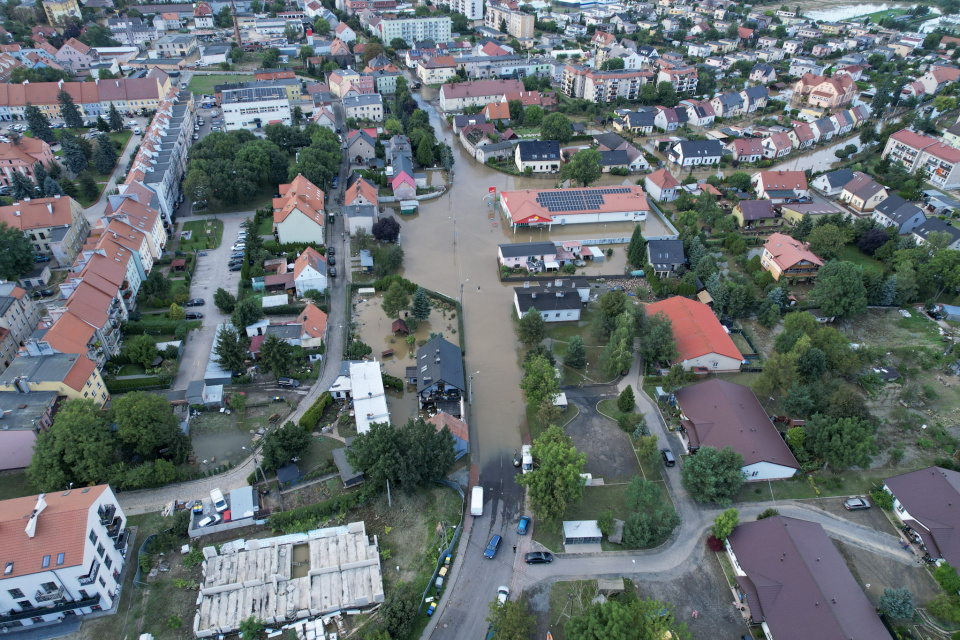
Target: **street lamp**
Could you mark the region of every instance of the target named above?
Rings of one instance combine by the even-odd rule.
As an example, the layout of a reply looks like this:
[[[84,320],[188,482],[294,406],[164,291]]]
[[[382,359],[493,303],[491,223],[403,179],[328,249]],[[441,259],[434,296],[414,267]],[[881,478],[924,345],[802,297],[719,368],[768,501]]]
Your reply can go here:
[[[480,374],[479,370],[469,375],[468,382],[468,403],[472,405],[472,380],[474,376]]]

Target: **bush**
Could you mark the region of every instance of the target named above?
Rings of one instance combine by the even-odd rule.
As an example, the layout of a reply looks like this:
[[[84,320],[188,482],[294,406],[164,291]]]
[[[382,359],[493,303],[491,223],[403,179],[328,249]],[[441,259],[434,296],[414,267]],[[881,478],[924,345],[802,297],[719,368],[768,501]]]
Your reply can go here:
[[[766,518],[775,516],[779,515],[779,511],[774,508],[768,508],[760,513],[756,518],[758,521]]]
[[[323,392],[320,396],[310,408],[303,415],[299,420],[299,426],[305,429],[312,431],[319,422],[325,410],[334,401],[329,392]]]
[[[306,305],[304,304],[290,304],[271,307],[263,307],[263,313],[266,315],[298,315],[305,309]],[[321,305],[317,307],[326,312],[326,305]]]
[[[402,379],[397,377],[391,376],[383,373],[382,378],[384,386],[387,387],[402,391],[404,388],[404,383]]]
[[[871,496],[875,504],[882,509],[886,511],[891,511],[893,508],[893,496],[884,489],[880,488],[871,492]]]
[[[597,520],[597,524],[604,536],[609,536],[613,530],[614,520],[611,510],[607,509],[600,514]]]
[[[360,490],[342,495],[316,504],[296,508],[269,516],[268,524],[273,532],[292,533],[303,532],[320,527],[323,520],[364,504],[378,494],[378,488],[373,485],[364,485]]]
[[[710,550],[716,552],[721,552],[724,548],[724,543],[711,534],[707,539],[707,545]]]

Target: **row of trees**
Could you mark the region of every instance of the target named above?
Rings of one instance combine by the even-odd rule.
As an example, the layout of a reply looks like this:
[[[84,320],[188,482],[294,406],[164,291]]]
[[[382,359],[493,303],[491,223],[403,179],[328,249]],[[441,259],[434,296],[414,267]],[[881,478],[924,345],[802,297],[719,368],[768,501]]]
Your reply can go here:
[[[241,130],[227,133],[215,132],[205,137],[190,148],[187,172],[184,182],[184,192],[194,201],[207,201],[214,206],[226,206],[254,200],[265,186],[274,188],[288,179],[289,156],[271,141],[259,139],[249,131]],[[319,186],[323,184],[310,180]]]

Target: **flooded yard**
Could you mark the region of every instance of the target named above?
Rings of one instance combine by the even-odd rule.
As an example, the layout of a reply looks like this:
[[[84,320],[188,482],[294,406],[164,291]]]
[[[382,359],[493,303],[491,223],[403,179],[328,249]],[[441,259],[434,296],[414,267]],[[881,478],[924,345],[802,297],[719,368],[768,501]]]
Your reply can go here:
[[[257,406],[248,406],[244,412],[221,413],[217,411],[204,412],[190,419],[190,435],[193,446],[193,454],[201,472],[229,463],[235,464],[249,456],[251,448],[261,438],[259,434],[269,426],[281,424],[284,417],[290,413],[290,408],[287,402],[271,402],[266,396],[260,398],[251,397],[250,403]]]

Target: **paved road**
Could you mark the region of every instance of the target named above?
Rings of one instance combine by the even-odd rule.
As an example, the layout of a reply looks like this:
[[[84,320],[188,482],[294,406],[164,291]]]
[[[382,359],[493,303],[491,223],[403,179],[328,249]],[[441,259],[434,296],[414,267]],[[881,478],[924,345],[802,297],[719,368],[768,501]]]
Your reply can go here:
[[[116,166],[98,201],[84,210],[85,217],[92,224],[101,218],[105,211],[109,194],[116,188],[116,184],[126,175],[126,168],[131,159],[133,151],[141,143],[142,135],[131,134],[127,144],[120,155]],[[136,121],[143,132],[149,123],[149,119],[142,117],[124,118],[124,124]]]

